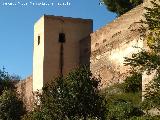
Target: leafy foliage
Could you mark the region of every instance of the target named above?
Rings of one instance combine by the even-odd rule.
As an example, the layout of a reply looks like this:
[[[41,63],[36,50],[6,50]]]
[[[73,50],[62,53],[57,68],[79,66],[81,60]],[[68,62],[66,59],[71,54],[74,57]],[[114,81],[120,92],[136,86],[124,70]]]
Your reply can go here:
[[[154,79],[148,84],[147,83],[146,91],[145,89],[146,94],[144,96],[145,99],[143,103],[143,108],[149,110],[153,108],[160,110],[160,76],[159,76]]]
[[[154,53],[155,52],[151,52],[143,50],[143,51],[140,52],[132,55],[132,58],[126,58],[125,62],[127,62],[124,64],[132,66],[135,71],[138,72],[143,73],[141,72],[147,71],[148,75],[149,74],[154,70],[158,70],[159,68],[160,62],[159,57],[160,57],[159,55]]]
[[[46,120],[59,119],[70,119],[75,120],[80,119],[84,120],[89,119],[102,119],[106,118],[104,117],[106,113],[105,101],[102,96],[99,95],[98,85],[100,81],[97,78],[93,77],[90,71],[87,67],[83,66],[83,67],[78,68],[72,72],[65,78],[60,77],[55,80],[50,84],[49,84],[43,88],[43,94],[39,96],[40,98],[41,103],[37,110],[40,112],[36,112],[36,117],[37,116],[41,115],[40,118],[35,118],[35,120],[40,119]],[[32,115],[35,115],[33,112],[31,116],[32,118]]]
[[[0,70],[0,95],[1,95],[3,90],[15,89],[13,88],[15,88],[14,85],[14,80],[20,80],[20,77],[16,75],[10,75],[4,70]]]
[[[22,120],[45,120],[43,117],[43,115],[41,111],[36,109],[33,111],[29,112],[23,116]]]
[[[124,86],[124,91],[127,92],[133,92],[133,93],[137,92],[141,92],[142,90],[142,74],[138,73],[134,72],[136,73],[132,73],[132,75],[127,77],[125,80],[124,84],[123,82]]]
[[[134,117],[129,120],[159,120],[160,118],[160,116],[156,116],[146,115],[147,116],[135,117]]]
[[[124,83],[118,84],[116,84],[105,89],[102,94],[104,94],[106,97],[108,112],[107,119],[112,120],[128,120],[132,118],[133,117],[142,116],[144,114],[140,106],[141,104],[141,90],[139,90],[139,86],[135,85],[135,83],[134,82],[130,82],[132,78],[133,81],[135,77],[135,74],[134,77],[131,77],[130,77],[129,81],[127,80],[124,81]],[[130,86],[135,87],[133,91],[130,88],[128,91],[128,86]],[[127,91],[126,89],[127,87]]]
[[[135,7],[143,2],[143,0],[103,0],[108,10],[111,10],[109,11],[114,12],[119,16],[125,13]]]
[[[14,90],[15,86],[14,88],[14,80],[18,80],[21,78],[17,76],[10,75],[3,69],[4,70],[0,70],[0,119],[3,120],[20,120],[21,116],[25,113],[25,108],[23,106],[23,102],[16,96],[18,96]]]
[[[145,7],[146,11],[147,11],[144,15],[144,16],[146,20],[142,21],[143,23],[147,25],[146,29],[149,30],[159,30],[160,28],[160,15],[159,17],[160,11],[160,6],[158,2],[158,0],[157,1],[157,2],[154,0],[155,1],[151,1],[151,2],[153,6],[154,7],[148,8],[150,7]],[[148,31],[151,32],[153,31]]]
[[[122,99],[118,99],[120,100],[113,101],[111,105],[110,103],[108,108],[109,110],[108,114],[107,119],[112,120],[120,120],[124,119],[122,120],[127,120],[133,117],[134,116],[139,116],[143,115],[143,113],[141,109],[137,107],[136,107],[131,103],[133,102],[126,101]]]
[[[160,107],[160,101],[159,103],[160,97],[160,48],[159,50],[160,46],[160,6],[159,2],[153,1],[151,2],[153,6],[152,8],[144,8],[146,9],[146,13],[144,14],[145,20],[142,20],[141,23],[143,24],[140,30],[142,36],[146,42],[149,49],[147,50],[143,50],[139,53],[135,54],[132,55],[132,58],[126,58],[126,65],[130,65],[135,71],[142,72],[146,71],[148,75],[152,73],[154,71],[156,71],[156,73],[153,80],[146,86],[145,94],[144,97],[143,108],[147,110],[147,111],[153,108],[155,108],[159,109]]]
[[[25,110],[23,106],[23,102],[17,98],[17,97],[15,93],[15,92],[5,90],[4,92],[3,90],[3,94],[0,97],[0,119],[3,120],[20,120],[21,116],[25,113]]]
[[[143,50],[141,52],[132,55],[132,58],[126,58],[126,63],[124,64],[129,65],[133,67],[137,67],[134,69],[137,70],[142,71],[140,72],[147,71],[149,75],[151,71],[155,70],[159,71],[160,61],[160,49],[159,51],[160,45],[160,10],[160,5],[155,2],[151,2],[153,6],[152,8],[145,8],[147,12],[144,14],[145,20],[141,20],[142,26],[140,29],[141,35],[147,43],[147,44],[150,49],[149,51]]]

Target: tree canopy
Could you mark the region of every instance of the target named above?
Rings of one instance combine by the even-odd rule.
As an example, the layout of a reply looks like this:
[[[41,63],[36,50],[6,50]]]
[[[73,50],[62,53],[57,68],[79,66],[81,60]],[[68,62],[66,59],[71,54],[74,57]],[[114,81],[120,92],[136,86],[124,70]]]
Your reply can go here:
[[[142,73],[145,71],[148,75],[153,74],[151,73],[155,71],[156,73],[153,79],[147,86],[145,92],[146,93],[144,96],[144,101],[143,103],[145,107],[144,108],[148,110],[155,108],[160,110],[160,101],[159,103],[160,97],[160,5],[158,2],[154,1],[151,2],[153,6],[152,8],[144,8],[146,9],[146,13],[144,14],[145,20],[141,20],[142,26],[140,29],[141,35],[144,39],[145,43],[147,43],[148,49],[142,49],[142,51],[138,53],[132,55],[132,58],[126,58],[126,65],[130,65],[134,70],[139,72]]]
[[[83,67],[78,68],[70,73],[67,77],[60,77],[56,79],[50,84],[49,84],[43,88],[43,90],[42,95],[38,96],[40,97],[40,106],[39,106],[37,111],[31,113],[31,116],[26,116],[26,119],[32,118],[33,120],[36,119],[50,120],[55,119],[61,120],[62,119],[66,120],[68,119],[75,120],[80,119],[84,120],[89,119],[97,119],[101,120],[105,119],[106,112],[105,101],[101,95],[99,93],[98,84],[99,86],[100,79],[93,77],[88,67],[83,66]]]
[[[0,68],[0,96],[2,94],[3,90],[14,89],[15,88],[14,83],[15,82],[18,80],[19,82],[20,78],[18,75],[11,75],[7,73],[9,72],[7,72],[3,69],[2,71]]]
[[[17,96],[15,92],[8,90],[4,90],[1,96],[0,97],[0,119],[3,120],[20,120],[20,119],[25,112],[25,108],[23,107],[23,103]]]
[[[4,70],[0,70],[0,120],[20,120],[22,116],[25,112],[25,110],[22,100],[19,98],[17,93],[16,93],[14,84],[14,80],[19,80],[20,78],[20,77],[8,74],[8,72],[7,72],[3,69]]]
[[[107,9],[110,11],[115,13],[119,16],[125,13],[135,7],[143,2],[143,0],[103,0],[104,4],[105,4]]]

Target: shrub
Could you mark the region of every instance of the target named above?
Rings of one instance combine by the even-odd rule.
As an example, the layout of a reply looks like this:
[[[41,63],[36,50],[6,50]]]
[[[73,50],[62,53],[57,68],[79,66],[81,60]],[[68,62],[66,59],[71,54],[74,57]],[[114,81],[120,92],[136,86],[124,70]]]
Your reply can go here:
[[[125,79],[124,84],[123,82],[124,86],[122,87],[124,87],[124,91],[127,92],[133,92],[133,93],[142,91],[142,74],[134,72],[135,73],[133,73]]]
[[[79,68],[78,68],[73,71],[66,77],[60,77],[56,79],[51,83],[45,86],[43,89],[42,95],[39,95],[40,99],[40,105],[36,108],[40,108],[31,113],[29,117],[35,120],[41,119],[46,120],[58,119],[58,120],[62,119],[66,120],[70,119],[75,120],[80,119],[84,120],[89,119],[100,119],[98,120],[105,119],[106,112],[105,101],[105,100],[99,93],[98,85],[99,85],[100,80],[92,76],[90,69],[84,66]],[[25,120],[29,120],[31,119],[27,119]]]
[[[3,120],[20,120],[21,116],[25,113],[25,108],[23,106],[23,102],[18,98],[17,97],[15,93],[15,92],[8,90],[9,91],[5,90],[0,97],[0,119]]]

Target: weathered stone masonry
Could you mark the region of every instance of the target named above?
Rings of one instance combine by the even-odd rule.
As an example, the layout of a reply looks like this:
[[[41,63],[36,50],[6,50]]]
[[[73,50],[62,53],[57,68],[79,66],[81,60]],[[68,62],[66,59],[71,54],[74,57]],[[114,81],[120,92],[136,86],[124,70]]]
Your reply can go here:
[[[140,28],[140,23],[138,23],[142,17],[143,9],[143,5],[139,5],[139,6],[121,16],[112,22],[93,33],[91,35],[91,68],[92,72],[96,75],[100,75],[102,79],[102,88],[107,86],[113,83],[120,82],[125,78],[127,71],[127,67],[123,65],[124,61],[124,57],[129,57],[133,53],[137,52],[141,49],[134,48],[136,47],[143,47],[143,41],[140,37],[140,33],[138,31],[139,26]]]
[[[17,90],[20,96],[23,100],[26,106],[27,110],[31,110],[33,106],[33,92],[32,94],[33,88],[33,80],[32,76],[27,77],[26,79],[22,80],[17,84],[16,83]]]

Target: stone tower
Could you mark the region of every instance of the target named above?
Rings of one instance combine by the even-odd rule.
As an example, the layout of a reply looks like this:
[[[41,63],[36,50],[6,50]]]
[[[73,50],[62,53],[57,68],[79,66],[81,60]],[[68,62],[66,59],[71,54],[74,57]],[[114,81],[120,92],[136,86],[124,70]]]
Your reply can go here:
[[[93,23],[91,19],[85,19],[73,18],[56,16],[48,15],[44,15],[35,23],[34,28],[34,42],[33,63],[33,91],[40,90],[41,90],[44,85],[45,84],[52,80],[56,77],[65,75],[70,71],[77,66],[81,64],[88,64],[89,66],[91,46],[90,33],[92,33],[93,29]]]

